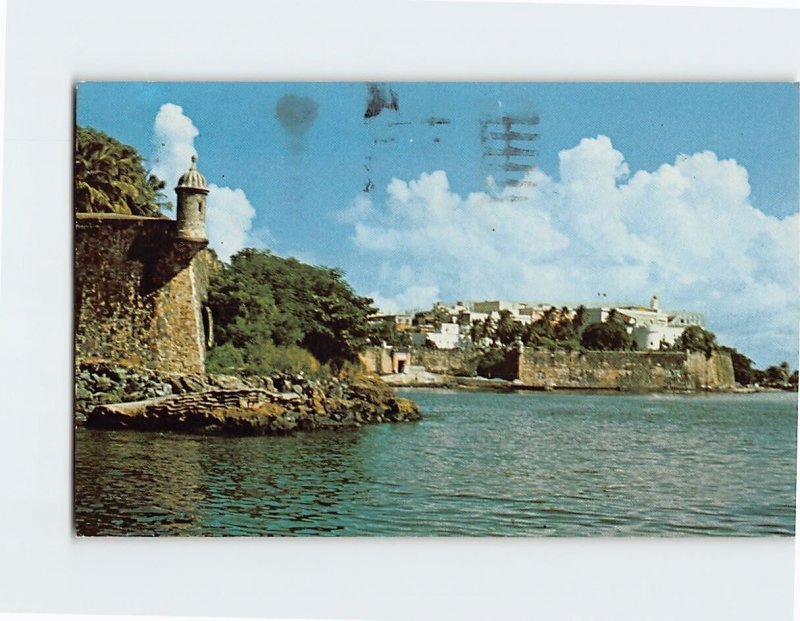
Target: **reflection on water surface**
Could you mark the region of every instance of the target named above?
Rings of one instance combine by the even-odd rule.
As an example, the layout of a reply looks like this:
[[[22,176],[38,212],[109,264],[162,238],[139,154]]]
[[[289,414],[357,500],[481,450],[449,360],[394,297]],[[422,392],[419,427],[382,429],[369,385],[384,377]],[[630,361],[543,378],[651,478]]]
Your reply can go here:
[[[235,438],[76,429],[75,526],[80,535],[567,535],[794,535],[797,395],[785,393],[746,395],[641,395],[501,394],[403,390],[421,405],[425,419],[417,424],[373,425],[355,431],[302,433],[286,437]]]

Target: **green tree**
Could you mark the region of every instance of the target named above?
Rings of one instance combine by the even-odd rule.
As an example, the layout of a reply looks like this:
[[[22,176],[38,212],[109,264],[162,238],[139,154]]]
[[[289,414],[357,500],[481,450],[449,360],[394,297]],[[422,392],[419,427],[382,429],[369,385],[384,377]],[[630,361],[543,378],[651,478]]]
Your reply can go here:
[[[449,311],[443,306],[437,304],[434,308],[433,311],[432,325],[436,331],[440,330],[443,323],[449,323],[452,321],[452,317]]]
[[[476,371],[479,376],[484,377],[492,377],[496,375],[497,370],[503,363],[505,359],[505,355],[502,350],[496,348],[492,348],[487,350],[483,353],[478,361]]]
[[[209,351],[206,360],[206,368],[207,372],[212,373],[229,374],[241,371],[245,363],[243,352],[230,342],[220,346],[216,346]]]
[[[779,365],[774,365],[769,367],[765,370],[764,379],[765,384],[770,386],[783,388],[789,386],[790,370],[788,362],[783,362]]]
[[[557,343],[555,340],[551,324],[545,318],[541,318],[536,321],[526,326],[523,332],[522,338],[525,345],[538,349],[546,349],[553,350],[557,349]]]
[[[481,344],[481,342],[486,336],[486,334],[484,322],[478,319],[474,319],[471,325],[469,334],[471,340],[475,345]]]
[[[576,334],[578,333],[583,325],[586,315],[586,307],[581,304],[576,308],[575,313],[572,319],[573,326]]]
[[[496,344],[497,340],[496,327],[497,327],[496,323],[490,312],[483,321],[483,326],[484,336],[489,339],[490,339],[493,346]]]
[[[299,346],[311,353],[321,363],[332,361],[355,361],[374,333],[367,318],[375,312],[371,299],[356,295],[345,280],[341,271],[334,268],[309,266],[292,258],[284,259],[262,250],[245,249],[233,256],[230,264],[212,278],[209,290],[209,304],[215,319],[219,345],[230,343],[245,353],[246,363],[248,348],[267,342],[282,347]]]
[[[146,216],[160,216],[159,207],[171,208],[164,194],[165,183],[145,170],[142,158],[134,147],[122,143],[100,131],[90,128],[77,127],[75,137],[74,182],[74,208],[76,212],[97,213],[113,213]]]
[[[387,320],[373,321],[370,327],[369,342],[375,345],[380,345],[384,343],[387,345],[397,347],[406,347],[410,345],[410,338],[407,332],[402,330],[398,330],[397,325],[394,321]]]
[[[755,368],[757,369],[753,369],[753,383],[755,384],[764,385],[766,380],[766,376],[765,371]]]
[[[520,324],[514,320],[511,311],[507,310],[502,310],[495,329],[496,337],[499,342],[504,345],[512,345],[522,333]]]
[[[679,351],[704,352],[707,358],[710,358],[715,351],[719,348],[716,341],[716,337],[712,332],[705,330],[699,326],[688,326],[676,340],[672,349]]]
[[[301,372],[314,374],[320,370],[320,364],[311,353],[296,345],[278,346],[268,342],[250,344],[246,350],[246,357],[245,371],[251,374],[264,374],[276,371],[281,372],[297,373]]]
[[[534,348],[555,351],[561,350],[570,351],[580,348],[580,340],[579,335],[585,315],[586,307],[580,307],[573,313],[565,306],[560,309],[553,307],[546,309],[540,318],[524,327],[520,335],[524,344]]]
[[[577,339],[579,330],[580,323],[576,324],[575,319],[572,315],[568,307],[563,306],[558,313],[557,319],[553,328],[554,338],[561,343],[565,343],[573,341]]]
[[[633,340],[624,325],[616,321],[591,323],[584,331],[581,338],[581,346],[588,350],[617,351],[630,350],[633,346]]]
[[[299,324],[281,313],[276,304],[271,284],[261,280],[259,267],[256,261],[241,260],[238,255],[233,258],[231,266],[227,266],[212,278],[208,294],[208,303],[214,317],[215,339],[219,346],[229,344],[239,350],[243,350],[252,343],[273,342],[273,334],[277,331],[276,340],[281,343],[296,343],[302,336]],[[286,325],[290,321],[294,325]]]

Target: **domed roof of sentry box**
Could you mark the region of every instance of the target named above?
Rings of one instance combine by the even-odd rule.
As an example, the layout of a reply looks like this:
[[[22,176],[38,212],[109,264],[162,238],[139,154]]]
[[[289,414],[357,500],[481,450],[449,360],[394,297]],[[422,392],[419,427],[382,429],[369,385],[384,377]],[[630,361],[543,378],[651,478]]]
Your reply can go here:
[[[182,175],[179,179],[175,190],[184,189],[191,189],[204,192],[208,192],[208,186],[204,177],[196,168],[196,157],[194,154],[191,159],[191,164],[189,170]]]

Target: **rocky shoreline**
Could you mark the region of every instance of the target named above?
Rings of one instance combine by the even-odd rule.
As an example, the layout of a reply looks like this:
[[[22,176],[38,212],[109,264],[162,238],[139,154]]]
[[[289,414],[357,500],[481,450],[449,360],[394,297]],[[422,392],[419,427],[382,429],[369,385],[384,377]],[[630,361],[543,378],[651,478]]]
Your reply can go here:
[[[396,396],[393,389],[373,375],[343,380],[334,378],[310,379],[301,374],[276,373],[269,376],[247,376],[166,374],[139,368],[131,368],[103,363],[82,363],[75,370],[75,422],[94,428],[186,431],[190,432],[241,435],[281,434],[322,429],[354,429],[366,424],[386,422],[412,422],[421,418],[418,406],[413,401]]]

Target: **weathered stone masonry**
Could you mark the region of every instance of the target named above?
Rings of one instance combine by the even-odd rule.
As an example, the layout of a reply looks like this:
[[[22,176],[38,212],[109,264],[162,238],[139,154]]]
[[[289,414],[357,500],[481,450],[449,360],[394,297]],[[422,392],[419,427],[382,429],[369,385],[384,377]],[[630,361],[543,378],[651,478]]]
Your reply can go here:
[[[510,352],[512,366],[516,371],[516,377],[526,386],[538,388],[581,389],[612,389],[625,391],[664,390],[732,389],[735,384],[730,356],[716,351],[709,357],[700,352],[563,352],[554,353],[530,351]]]
[[[708,358],[703,352],[610,352],[590,351],[560,352],[538,351],[526,348],[521,352],[515,350],[506,352],[505,357],[491,369],[491,377],[517,381],[523,387],[538,389],[573,389],[630,391],[697,390],[704,389],[727,390],[735,387],[731,357],[725,352],[714,352]],[[474,376],[481,351],[464,352],[453,350],[422,350],[409,351],[407,358],[408,365],[418,365],[433,373],[457,376]],[[371,348],[361,359],[367,370],[380,373],[393,373],[390,363],[379,363],[390,354],[379,348]]]
[[[214,260],[210,252],[204,249],[207,242],[178,239],[173,220],[106,214],[78,214],[76,218],[75,241],[75,350],[77,362],[103,360],[169,372],[203,373],[207,337],[202,311],[207,289],[208,275]]]

